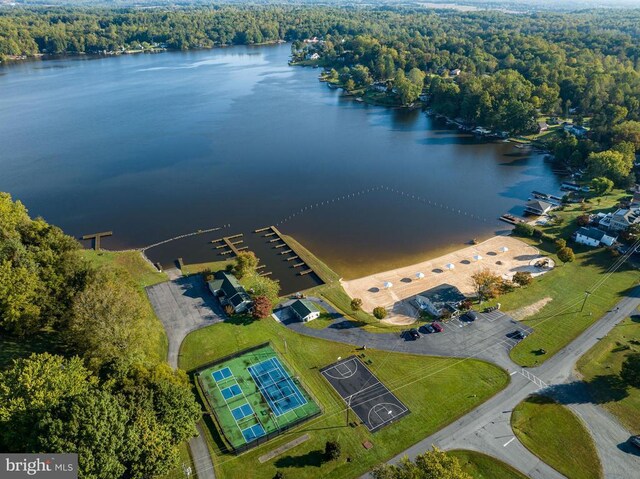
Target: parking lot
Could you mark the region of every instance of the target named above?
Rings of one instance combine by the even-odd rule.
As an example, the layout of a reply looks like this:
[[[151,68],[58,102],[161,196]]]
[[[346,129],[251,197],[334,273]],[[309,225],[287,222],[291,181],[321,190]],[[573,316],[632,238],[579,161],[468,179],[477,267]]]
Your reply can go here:
[[[511,364],[508,358],[508,351],[522,339],[515,336],[518,331],[528,335],[533,330],[500,311],[488,313],[477,313],[479,318],[471,323],[458,318],[440,322],[443,332],[427,333],[423,324],[419,329],[420,338],[413,340],[407,334],[395,333],[373,333],[362,329],[355,323],[341,316],[337,317],[332,324],[323,329],[315,329],[308,327],[293,318],[285,308],[273,313],[281,322],[294,331],[311,336],[371,348],[401,352],[459,357],[474,357],[499,362],[503,359],[504,365]]]

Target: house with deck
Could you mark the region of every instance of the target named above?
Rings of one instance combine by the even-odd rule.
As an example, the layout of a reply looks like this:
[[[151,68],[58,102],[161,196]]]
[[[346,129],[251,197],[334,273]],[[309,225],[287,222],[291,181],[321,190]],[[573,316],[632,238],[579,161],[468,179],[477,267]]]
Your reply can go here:
[[[222,306],[231,305],[235,313],[244,313],[251,307],[252,303],[250,296],[240,284],[234,275],[223,271],[219,271],[214,274],[214,279],[208,282],[208,286],[213,295],[218,298]]]
[[[546,214],[554,208],[554,204],[542,200],[536,199],[532,199],[526,203],[525,208],[525,213],[535,215],[542,216]]]
[[[620,208],[612,214],[609,223],[609,230],[616,232],[625,231],[632,225],[640,222],[640,208]]]
[[[455,316],[459,314],[459,305],[468,298],[456,287],[445,283],[416,295],[414,300],[420,310],[425,311],[434,316],[439,317],[448,315]]]

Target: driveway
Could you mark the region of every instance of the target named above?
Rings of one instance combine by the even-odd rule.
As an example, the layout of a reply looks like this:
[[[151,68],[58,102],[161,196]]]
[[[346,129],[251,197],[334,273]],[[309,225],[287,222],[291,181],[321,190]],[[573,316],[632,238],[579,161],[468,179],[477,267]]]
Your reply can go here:
[[[189,332],[223,321],[224,314],[218,302],[211,293],[200,275],[180,276],[170,281],[151,286],[146,289],[150,301],[158,317],[163,323],[169,341],[168,362],[174,368],[178,367],[178,358],[180,345]]]

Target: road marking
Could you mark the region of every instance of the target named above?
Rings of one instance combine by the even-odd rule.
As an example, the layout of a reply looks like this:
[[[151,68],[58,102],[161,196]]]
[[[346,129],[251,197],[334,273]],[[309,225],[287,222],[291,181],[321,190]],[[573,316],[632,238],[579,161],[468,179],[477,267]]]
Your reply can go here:
[[[512,438],[503,445],[503,447],[505,447],[511,443],[511,442],[515,440],[515,436]]]
[[[515,372],[510,373],[510,376],[512,376],[518,373],[518,371],[513,371]]]

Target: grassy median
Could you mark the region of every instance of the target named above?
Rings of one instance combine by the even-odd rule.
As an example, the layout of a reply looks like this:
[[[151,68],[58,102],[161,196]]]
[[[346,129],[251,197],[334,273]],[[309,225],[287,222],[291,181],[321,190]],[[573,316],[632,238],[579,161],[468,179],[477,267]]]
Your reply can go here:
[[[527,479],[527,476],[523,474],[511,466],[491,456],[479,452],[468,450],[453,450],[446,453],[457,458],[461,465],[464,472],[468,474],[474,479]]]
[[[529,450],[543,461],[570,479],[599,479],[604,477],[601,465],[595,445],[588,431],[580,419],[567,408],[546,397],[540,396],[531,396],[519,404],[513,411],[511,419],[512,428],[518,438]]]

